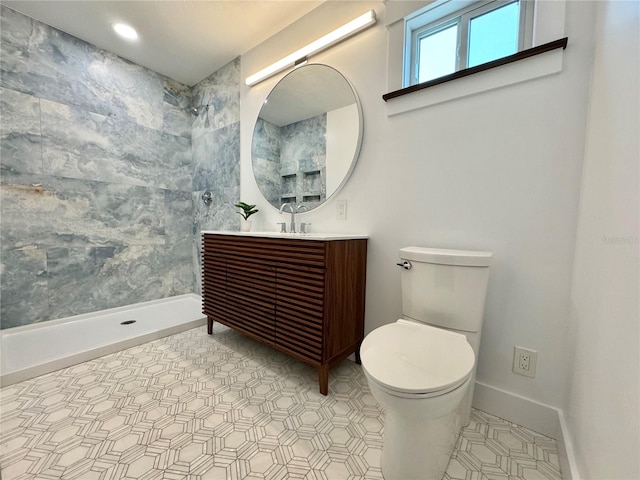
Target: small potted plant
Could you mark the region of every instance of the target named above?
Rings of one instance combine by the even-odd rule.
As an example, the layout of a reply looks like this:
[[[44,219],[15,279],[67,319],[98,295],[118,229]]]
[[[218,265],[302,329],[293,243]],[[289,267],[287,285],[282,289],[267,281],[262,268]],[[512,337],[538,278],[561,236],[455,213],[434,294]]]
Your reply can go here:
[[[237,212],[243,219],[241,222],[241,231],[246,232],[251,231],[251,221],[249,221],[249,217],[254,214],[260,211],[254,207],[257,205],[250,205],[244,202],[238,202],[234,207],[240,208],[243,212]]]

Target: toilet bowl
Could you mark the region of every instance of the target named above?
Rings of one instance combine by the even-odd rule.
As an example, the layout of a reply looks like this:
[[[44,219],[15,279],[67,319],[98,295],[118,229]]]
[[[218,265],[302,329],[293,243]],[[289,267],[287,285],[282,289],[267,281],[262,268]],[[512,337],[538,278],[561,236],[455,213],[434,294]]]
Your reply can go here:
[[[362,365],[372,394],[385,410],[384,445],[382,455],[382,467],[385,480],[410,480],[441,479],[445,471],[463,421],[463,413],[459,407],[469,387],[476,356],[464,335],[401,319],[396,322],[376,329],[365,338],[361,348]]]
[[[400,250],[403,318],[374,330],[365,337],[360,350],[362,366],[372,394],[384,409],[384,432],[381,464],[385,480],[442,480],[461,427],[469,422],[475,377],[476,357],[480,340],[491,253],[417,247],[407,247]]]

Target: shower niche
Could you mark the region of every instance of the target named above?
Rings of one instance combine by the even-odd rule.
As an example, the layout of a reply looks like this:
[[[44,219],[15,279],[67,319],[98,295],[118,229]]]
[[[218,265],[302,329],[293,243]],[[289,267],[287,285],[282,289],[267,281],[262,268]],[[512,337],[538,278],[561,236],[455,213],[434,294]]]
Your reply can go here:
[[[323,166],[318,165],[314,165],[308,170],[300,170],[293,172],[287,169],[287,173],[281,174],[281,193],[279,203],[288,203],[303,204],[309,208],[313,208],[326,200],[326,192],[324,186],[325,170]]]

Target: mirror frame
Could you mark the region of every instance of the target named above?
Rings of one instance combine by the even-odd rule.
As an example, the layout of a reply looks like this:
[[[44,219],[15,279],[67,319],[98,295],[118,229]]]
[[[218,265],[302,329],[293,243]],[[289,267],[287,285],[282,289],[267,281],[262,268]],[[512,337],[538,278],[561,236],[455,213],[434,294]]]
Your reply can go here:
[[[358,135],[354,152],[350,165],[341,182],[331,194],[326,196],[325,200],[320,204],[301,213],[305,213],[317,210],[325,205],[336,196],[344,187],[350,178],[354,170],[360,155],[362,145],[364,124],[362,106],[357,93],[352,83],[338,70],[332,66],[320,63],[308,63],[295,68],[279,79],[277,83],[270,89],[267,95],[261,103],[261,107],[256,118],[251,139],[251,149],[250,156],[251,160],[252,174],[257,187],[267,204],[277,210],[280,208],[273,205],[267,198],[256,178],[254,166],[253,144],[255,135],[257,122],[265,102],[276,88],[288,77],[303,68],[314,66],[319,66],[328,68],[332,70],[342,77],[352,92],[358,112]]]

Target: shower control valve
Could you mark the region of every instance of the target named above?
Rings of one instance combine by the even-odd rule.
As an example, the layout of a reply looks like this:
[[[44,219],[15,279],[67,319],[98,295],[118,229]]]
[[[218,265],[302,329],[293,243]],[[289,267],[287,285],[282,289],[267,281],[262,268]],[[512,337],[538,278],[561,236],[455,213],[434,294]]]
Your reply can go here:
[[[203,202],[206,206],[210,206],[213,200],[213,195],[211,191],[206,191],[202,194],[202,198],[201,196]]]

